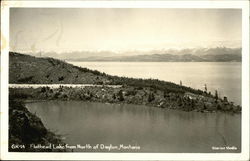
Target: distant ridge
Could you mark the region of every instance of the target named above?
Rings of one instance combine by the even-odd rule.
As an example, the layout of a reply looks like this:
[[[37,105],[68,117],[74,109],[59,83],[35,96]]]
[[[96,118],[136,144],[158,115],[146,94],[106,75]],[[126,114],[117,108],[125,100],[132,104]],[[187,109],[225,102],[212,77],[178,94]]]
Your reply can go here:
[[[128,62],[126,61],[135,62],[241,62],[242,57],[241,52],[242,48],[232,48],[219,47],[215,48],[206,48],[184,49],[180,50],[170,49],[166,50],[164,49],[160,50],[140,51],[136,50],[134,51],[120,52],[118,53],[110,51],[86,51],[68,52],[59,54],[55,52],[32,53],[28,53],[29,55],[46,57],[50,57],[63,60],[72,61],[115,61]]]

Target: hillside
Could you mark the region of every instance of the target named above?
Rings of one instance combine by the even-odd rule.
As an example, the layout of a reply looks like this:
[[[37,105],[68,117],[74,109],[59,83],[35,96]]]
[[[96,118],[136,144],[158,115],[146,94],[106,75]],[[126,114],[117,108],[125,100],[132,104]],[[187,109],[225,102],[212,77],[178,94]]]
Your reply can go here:
[[[164,90],[170,92],[174,92],[181,93],[190,92],[202,95],[203,91],[193,89],[189,87],[182,86],[169,82],[152,79],[138,79],[122,77],[107,75],[107,74],[85,68],[78,67],[56,59],[50,58],[40,58],[32,56],[16,53],[10,52],[9,59],[9,83],[16,84],[100,84],[121,85],[125,85],[139,87],[150,87],[156,89]]]
[[[56,59],[50,58],[38,58],[22,54],[10,52],[9,71],[9,83],[15,83],[48,84],[86,84],[99,84],[108,81],[107,77],[104,76],[100,73],[96,71],[92,71],[85,68],[80,68]]]

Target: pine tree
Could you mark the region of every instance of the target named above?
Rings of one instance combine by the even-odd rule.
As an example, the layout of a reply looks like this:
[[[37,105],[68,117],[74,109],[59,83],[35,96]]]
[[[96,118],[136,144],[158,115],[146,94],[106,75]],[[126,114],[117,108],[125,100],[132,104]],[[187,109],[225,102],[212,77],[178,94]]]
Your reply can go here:
[[[118,100],[120,101],[124,101],[123,93],[121,89],[118,93]]]
[[[116,95],[114,93],[112,97],[114,100],[116,99]]]
[[[217,101],[218,97],[218,92],[219,91],[215,90],[215,98]]]
[[[155,98],[155,97],[153,93],[150,93],[148,97],[148,102],[152,102]]]

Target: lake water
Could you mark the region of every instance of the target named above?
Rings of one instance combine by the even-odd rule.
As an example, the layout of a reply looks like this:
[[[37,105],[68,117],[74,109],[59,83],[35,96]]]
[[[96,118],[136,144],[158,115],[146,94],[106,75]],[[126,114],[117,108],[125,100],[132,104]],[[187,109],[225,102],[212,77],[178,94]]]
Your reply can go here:
[[[210,113],[188,112],[163,109],[152,107],[133,105],[128,105],[110,104],[76,101],[48,101],[46,102],[27,103],[27,109],[41,118],[45,126],[56,133],[61,134],[65,137],[64,141],[70,145],[80,144],[83,146],[87,144],[93,147],[99,143],[99,149],[95,150],[86,150],[76,149],[73,151],[91,151],[108,152],[108,149],[101,149],[100,144],[109,147],[120,147],[121,143],[125,147],[140,147],[140,150],[113,149],[112,152],[188,152],[211,152],[215,153],[226,152],[241,152],[241,114],[232,115],[224,113]],[[235,150],[212,150],[212,148],[224,148],[228,146],[232,147]]]
[[[204,85],[206,84],[209,91],[214,94],[217,89],[220,97],[228,96],[229,101],[234,101],[236,105],[241,105],[241,63],[237,62],[68,62],[70,63],[79,66],[97,70],[109,74],[113,75],[130,77],[137,78],[151,78],[169,81],[179,84],[181,79],[183,85],[198,89],[204,90]]]

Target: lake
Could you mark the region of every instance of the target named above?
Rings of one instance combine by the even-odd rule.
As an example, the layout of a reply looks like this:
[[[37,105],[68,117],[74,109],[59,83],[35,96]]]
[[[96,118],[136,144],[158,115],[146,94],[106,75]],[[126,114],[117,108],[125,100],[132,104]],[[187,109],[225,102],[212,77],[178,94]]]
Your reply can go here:
[[[220,97],[228,96],[229,101],[235,102],[236,105],[241,105],[241,62],[68,62],[77,66],[86,67],[90,69],[93,69],[113,75],[130,77],[137,78],[152,78],[166,81],[170,81],[179,84],[181,80],[183,85],[198,89],[204,90],[205,83],[209,92],[210,90],[213,95],[217,89]]]
[[[95,102],[71,101],[49,101],[45,102],[26,103],[28,109],[39,117],[47,128],[63,136],[66,143],[72,146],[79,144],[83,147],[87,144],[93,148],[95,145],[99,144],[98,150],[82,149],[74,149],[74,151],[78,151],[91,152],[95,151],[102,152],[110,152],[108,147],[113,147],[112,152],[166,152],[170,153],[181,152],[197,152],[202,153],[211,152],[215,153],[226,152],[241,152],[241,114],[232,115],[225,113],[210,113],[188,112],[136,105],[93,103]],[[232,148],[226,151],[226,147]]]

